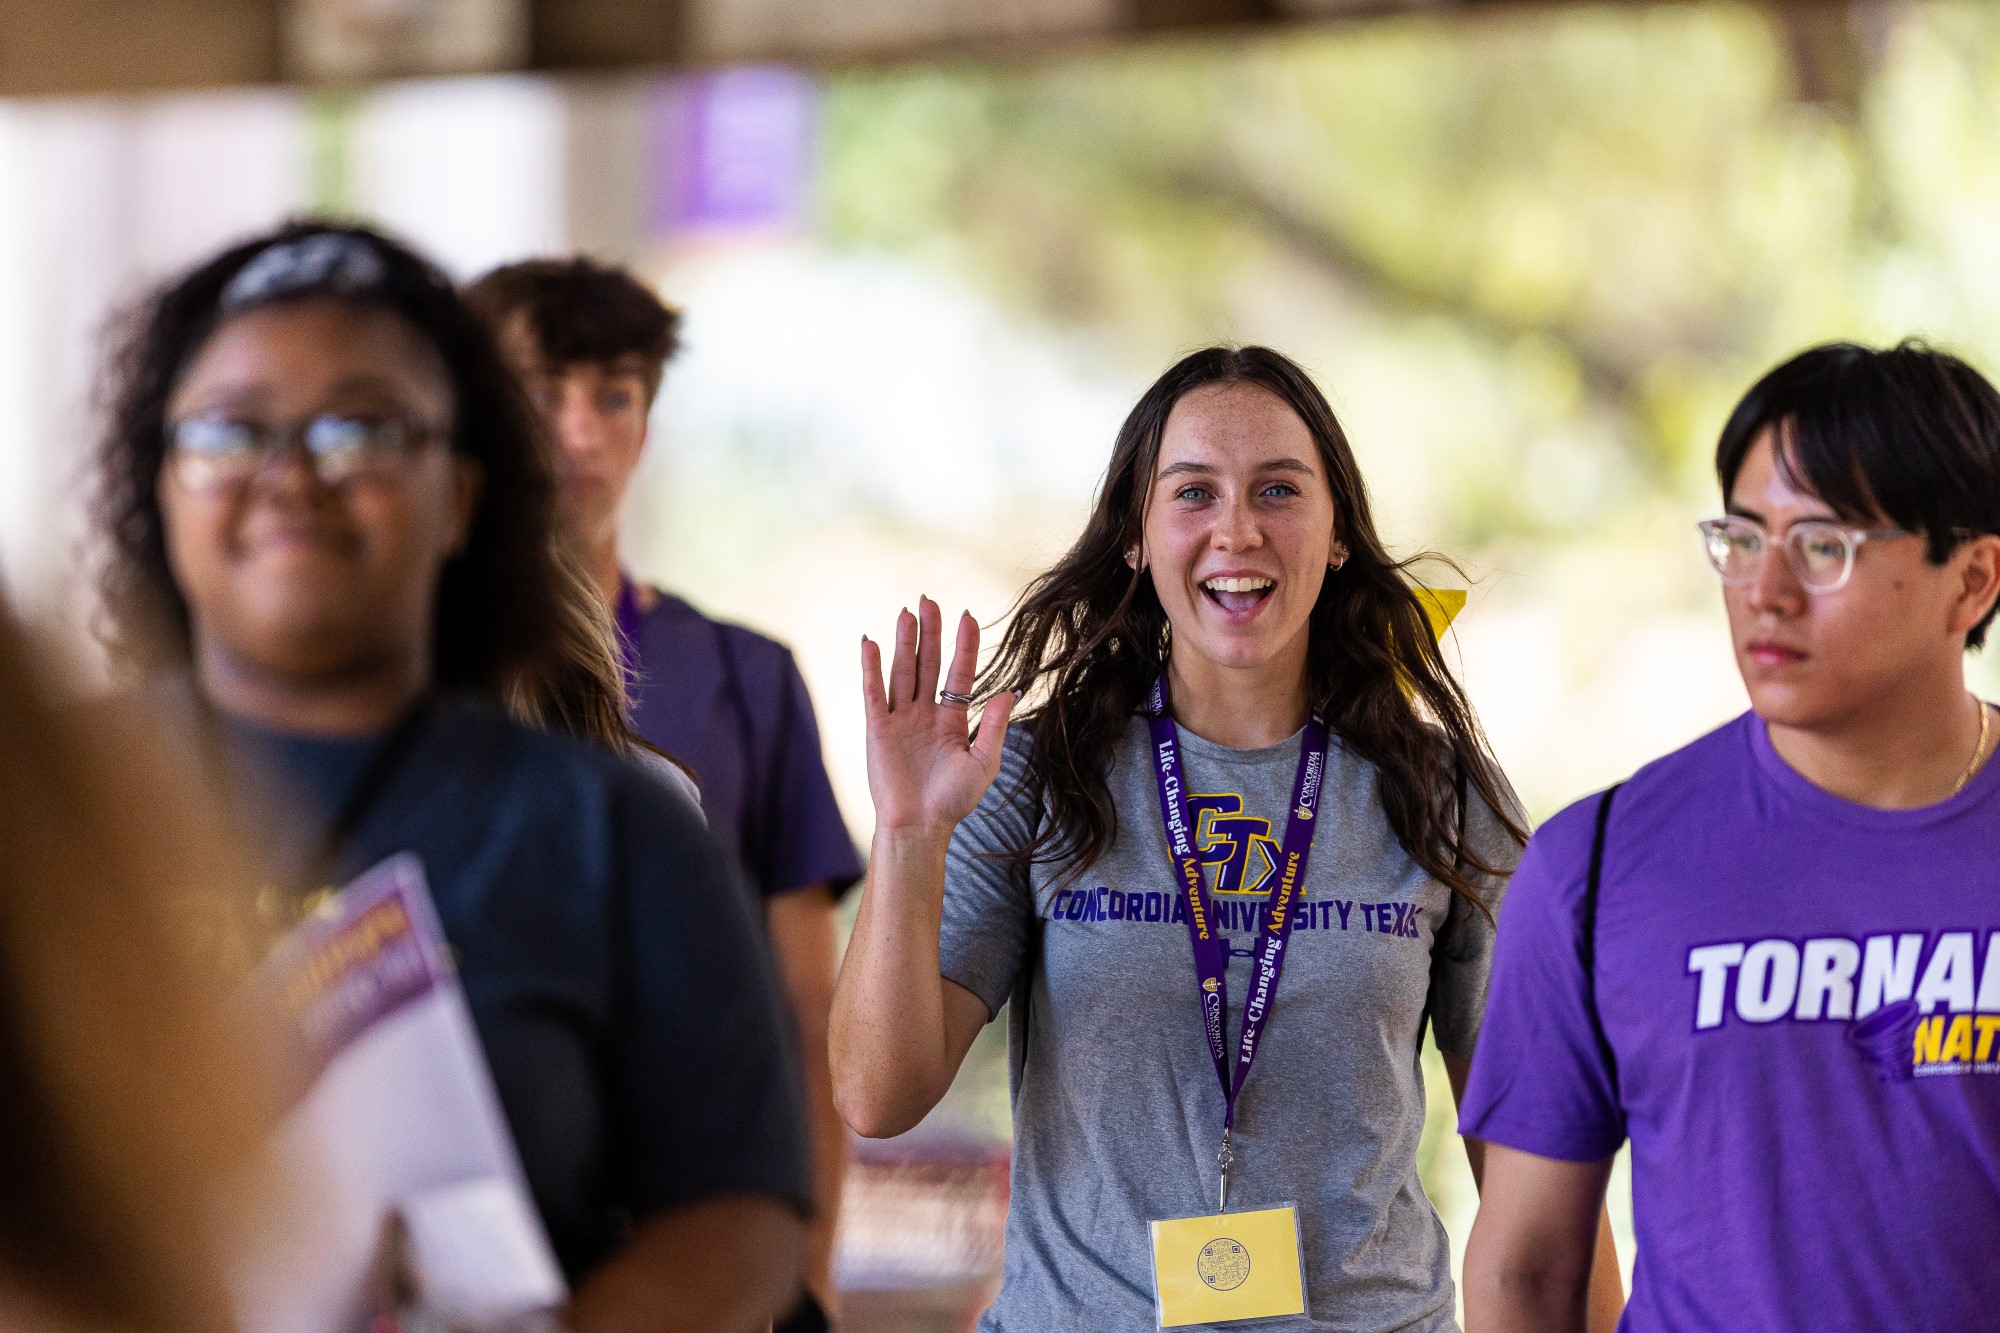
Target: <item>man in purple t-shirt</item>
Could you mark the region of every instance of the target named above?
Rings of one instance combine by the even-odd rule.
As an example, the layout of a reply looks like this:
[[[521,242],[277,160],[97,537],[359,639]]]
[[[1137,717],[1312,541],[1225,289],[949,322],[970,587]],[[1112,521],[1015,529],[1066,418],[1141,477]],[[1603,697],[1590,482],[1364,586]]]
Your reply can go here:
[[[830,1255],[847,1137],[832,1103],[826,1036],[834,973],[836,899],[859,879],[863,868],[826,776],[811,700],[789,650],[767,636],[710,618],[679,597],[629,580],[618,561],[618,511],[646,443],[649,410],[678,341],[679,315],[625,270],[575,258],[529,261],[497,269],[471,286],[467,296],[494,327],[505,353],[546,417],[555,448],[563,519],[618,619],[631,689],[633,726],[643,737],[694,769],[710,829],[765,905],[772,944],[796,1021],[811,1102],[819,1211],[807,1264],[808,1299],[778,1333],[806,1333],[826,1326],[821,1309],[833,1307]]]
[[[1534,837],[1511,883],[1460,1129],[1488,1143],[1483,1198],[1464,1269],[1468,1333],[1579,1331],[1597,1213],[1614,1151],[1631,1141],[1638,1267],[1623,1329],[1873,1333],[2000,1328],[2000,763],[1989,765],[2000,726],[1964,683],[1964,651],[1983,642],[2000,582],[2000,394],[1962,361],[1910,343],[1886,352],[1839,344],[1810,350],[1766,376],[1735,409],[1716,456],[1728,516],[1702,524],[1753,711],[1550,820]]]

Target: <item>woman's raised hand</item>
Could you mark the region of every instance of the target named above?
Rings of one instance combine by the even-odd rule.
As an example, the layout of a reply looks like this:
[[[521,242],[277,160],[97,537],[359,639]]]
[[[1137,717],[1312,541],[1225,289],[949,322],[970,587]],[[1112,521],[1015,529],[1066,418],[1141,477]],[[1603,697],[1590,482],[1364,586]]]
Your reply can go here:
[[[1003,692],[984,703],[976,740],[968,737],[968,704],[940,700],[941,614],[936,602],[921,597],[916,614],[904,609],[898,618],[894,651],[885,689],[880,646],[864,636],[862,644],[863,691],[867,717],[869,781],[879,830],[890,833],[926,833],[943,836],[972,811],[996,777],[1015,695]],[[951,663],[944,675],[944,691],[966,696],[974,689],[980,629],[968,612],[960,619]]]

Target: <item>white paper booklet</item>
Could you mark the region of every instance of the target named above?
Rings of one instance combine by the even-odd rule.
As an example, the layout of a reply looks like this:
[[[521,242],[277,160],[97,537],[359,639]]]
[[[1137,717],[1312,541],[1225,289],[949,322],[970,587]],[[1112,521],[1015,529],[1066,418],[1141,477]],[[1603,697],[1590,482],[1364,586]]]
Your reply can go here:
[[[280,1127],[277,1155],[299,1191],[289,1211],[298,1225],[269,1240],[240,1279],[239,1306],[244,1333],[349,1333],[366,1325],[386,1223],[400,1215],[406,1253],[427,1310],[476,1326],[558,1306],[568,1297],[564,1281],[535,1209],[417,858],[404,854],[363,874],[297,927],[267,959],[251,982],[251,999],[263,1013],[290,1019],[295,1097]]]

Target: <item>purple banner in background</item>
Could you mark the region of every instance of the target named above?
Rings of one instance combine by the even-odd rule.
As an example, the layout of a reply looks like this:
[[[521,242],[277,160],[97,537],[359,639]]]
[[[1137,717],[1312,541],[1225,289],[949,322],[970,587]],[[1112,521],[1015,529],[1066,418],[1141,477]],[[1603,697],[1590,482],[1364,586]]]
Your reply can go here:
[[[819,105],[818,84],[803,72],[780,66],[754,66],[676,77],[663,83],[654,102],[652,230],[662,236],[759,234],[797,230],[810,221]]]

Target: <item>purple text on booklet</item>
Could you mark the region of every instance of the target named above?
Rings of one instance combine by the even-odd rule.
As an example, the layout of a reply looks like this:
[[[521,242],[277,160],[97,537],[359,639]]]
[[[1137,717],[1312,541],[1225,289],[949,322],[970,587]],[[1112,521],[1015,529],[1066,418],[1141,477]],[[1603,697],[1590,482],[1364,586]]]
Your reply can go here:
[[[254,983],[254,992],[280,1015],[300,1042],[296,1053],[305,1067],[293,1070],[301,1085],[309,1084],[358,1036],[406,1005],[426,995],[454,974],[451,957],[426,889],[420,861],[408,854],[394,857],[369,870],[301,922],[270,954]]]

